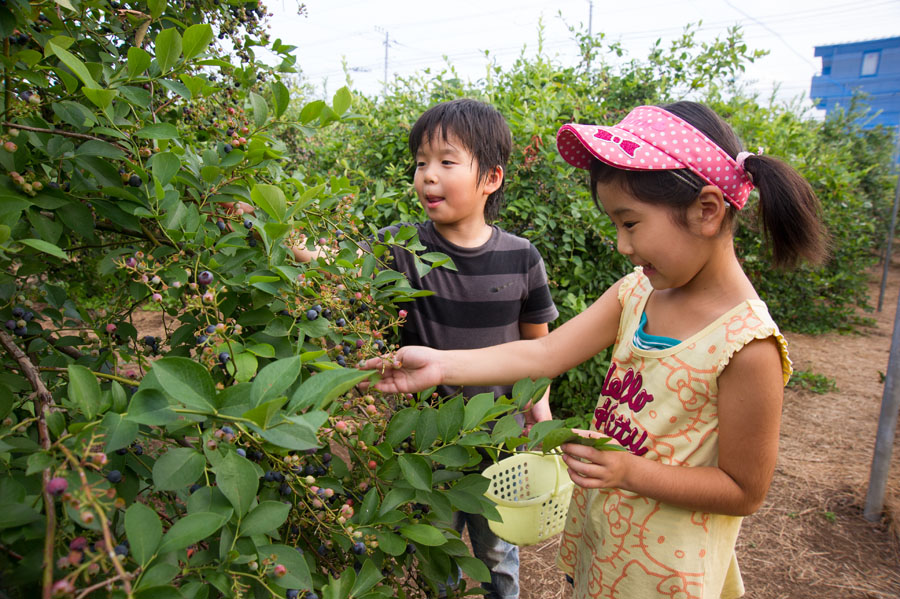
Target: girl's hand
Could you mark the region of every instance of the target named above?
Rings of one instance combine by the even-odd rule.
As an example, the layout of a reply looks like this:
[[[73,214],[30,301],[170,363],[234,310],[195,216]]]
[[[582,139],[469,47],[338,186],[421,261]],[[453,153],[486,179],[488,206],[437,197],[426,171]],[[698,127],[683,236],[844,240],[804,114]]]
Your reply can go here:
[[[375,388],[383,392],[394,393],[403,393],[420,391],[444,382],[441,361],[442,352],[431,348],[418,346],[405,346],[392,356],[378,357],[370,359],[361,365],[361,369],[370,369],[379,371],[382,375],[380,380],[375,384]]]
[[[575,443],[566,443],[561,446],[563,453],[563,459],[567,466],[570,477],[574,483],[584,488],[625,488],[625,481],[629,464],[636,457],[629,452],[621,451],[605,451]],[[587,437],[599,437],[603,435],[594,431],[575,430],[581,435]]]

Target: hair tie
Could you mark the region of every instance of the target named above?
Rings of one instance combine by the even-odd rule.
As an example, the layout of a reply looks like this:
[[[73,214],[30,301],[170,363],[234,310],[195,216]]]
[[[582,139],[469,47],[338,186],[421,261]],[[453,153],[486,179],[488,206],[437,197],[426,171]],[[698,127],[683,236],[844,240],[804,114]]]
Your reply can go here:
[[[748,157],[753,156],[757,156],[753,152],[743,151],[737,154],[735,160],[739,168],[746,170],[744,167],[744,163]]]

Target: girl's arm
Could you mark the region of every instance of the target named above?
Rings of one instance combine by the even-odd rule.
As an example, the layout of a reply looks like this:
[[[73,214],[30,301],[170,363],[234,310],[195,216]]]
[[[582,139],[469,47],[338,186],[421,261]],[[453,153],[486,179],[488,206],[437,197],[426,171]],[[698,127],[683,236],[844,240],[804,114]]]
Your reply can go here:
[[[379,357],[363,363],[362,368],[382,370],[382,379],[374,386],[383,392],[415,392],[437,384],[456,385],[488,385],[511,384],[525,378],[554,377],[583,362],[611,345],[615,341],[621,309],[618,299],[618,290],[621,282],[617,282],[586,310],[545,336],[535,339],[517,341],[479,349],[442,351],[418,346],[402,347],[387,364]]]
[[[775,338],[752,341],[736,353],[718,379],[719,455],[717,466],[703,467],[670,466],[625,452],[601,451],[577,444],[563,445],[564,457],[574,483],[587,488],[620,488],[666,503],[693,510],[739,516],[751,514],[763,503],[775,469],[783,395],[783,385],[780,355]]]

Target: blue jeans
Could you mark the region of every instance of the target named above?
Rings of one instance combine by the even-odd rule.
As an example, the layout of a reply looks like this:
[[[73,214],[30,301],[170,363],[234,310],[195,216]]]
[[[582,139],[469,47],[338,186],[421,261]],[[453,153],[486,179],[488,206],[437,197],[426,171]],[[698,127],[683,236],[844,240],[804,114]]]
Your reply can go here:
[[[468,528],[474,556],[484,562],[490,571],[491,582],[481,585],[487,592],[486,599],[519,599],[519,548],[499,538],[490,530],[488,522],[483,516],[461,512],[455,512],[451,526],[461,534],[464,528]],[[461,573],[458,573],[456,581],[451,580],[451,586],[461,578]]]

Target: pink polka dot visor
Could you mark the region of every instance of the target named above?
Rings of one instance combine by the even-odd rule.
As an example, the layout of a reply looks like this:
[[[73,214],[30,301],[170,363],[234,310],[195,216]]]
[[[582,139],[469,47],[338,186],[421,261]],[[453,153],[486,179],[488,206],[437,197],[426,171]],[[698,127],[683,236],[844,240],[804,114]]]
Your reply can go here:
[[[689,169],[708,183],[719,187],[728,201],[737,209],[742,208],[754,186],[749,176],[736,161],[695,127],[675,115],[655,106],[641,106],[634,109],[616,126],[568,124],[561,127],[557,134],[557,147],[562,157],[571,165],[583,169],[589,169],[592,157],[623,170],[662,170]]]

